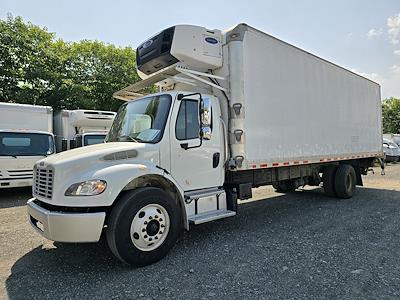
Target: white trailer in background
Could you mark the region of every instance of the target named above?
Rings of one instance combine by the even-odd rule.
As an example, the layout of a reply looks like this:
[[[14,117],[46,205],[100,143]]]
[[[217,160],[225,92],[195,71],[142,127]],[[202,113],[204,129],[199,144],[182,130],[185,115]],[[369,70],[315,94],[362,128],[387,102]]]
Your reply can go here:
[[[86,149],[75,149],[43,160],[34,167],[43,174],[54,173],[54,180],[49,184],[39,184],[33,188],[34,198],[27,203],[32,226],[49,239],[67,242],[96,242],[104,229],[110,249],[123,262],[138,266],[150,264],[162,258],[174,244],[182,228],[236,215],[238,211],[238,199],[252,198],[252,188],[272,184],[279,192],[291,192],[304,185],[319,186],[322,181],[327,196],[350,199],[375,159],[383,157],[380,86],[374,82],[244,24],[225,31],[211,30],[198,26],[180,25],[166,29],[150,38],[138,47],[136,56],[138,72],[143,80],[115,93],[115,98],[127,101],[119,110],[104,144],[90,146]],[[161,92],[145,96],[136,93],[153,84],[161,86]],[[37,193],[41,189],[47,193]]]
[[[51,107],[9,103],[0,103],[0,188],[22,187],[32,185],[33,174],[33,165],[42,158],[55,153],[54,138],[52,132],[52,118],[53,116]]]
[[[63,110],[54,114],[54,132],[56,140],[56,146],[58,152],[79,147],[101,143],[103,142],[116,114],[115,112],[109,111],[83,110]]]

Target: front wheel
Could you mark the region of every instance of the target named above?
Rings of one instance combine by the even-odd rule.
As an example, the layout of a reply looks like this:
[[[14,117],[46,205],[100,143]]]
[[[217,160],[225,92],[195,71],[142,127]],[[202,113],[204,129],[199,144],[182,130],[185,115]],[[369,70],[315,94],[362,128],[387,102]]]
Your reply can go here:
[[[106,232],[108,245],[115,256],[125,263],[138,267],[151,264],[163,258],[174,245],[182,229],[181,214],[180,208],[174,200],[165,192],[158,188],[141,188],[126,193],[112,210],[109,218]]]

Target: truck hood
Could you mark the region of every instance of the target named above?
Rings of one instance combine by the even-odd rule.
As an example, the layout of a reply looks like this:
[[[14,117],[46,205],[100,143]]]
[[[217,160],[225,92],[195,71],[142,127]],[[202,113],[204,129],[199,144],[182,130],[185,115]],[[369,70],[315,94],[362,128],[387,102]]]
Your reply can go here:
[[[49,164],[55,167],[59,167],[73,164],[81,169],[90,164],[97,162],[109,162],[128,159],[130,160],[151,162],[155,164],[159,164],[159,149],[158,145],[153,144],[130,142],[111,142],[109,143],[105,143],[82,147],[59,153],[48,157],[40,161],[41,164],[45,165]]]

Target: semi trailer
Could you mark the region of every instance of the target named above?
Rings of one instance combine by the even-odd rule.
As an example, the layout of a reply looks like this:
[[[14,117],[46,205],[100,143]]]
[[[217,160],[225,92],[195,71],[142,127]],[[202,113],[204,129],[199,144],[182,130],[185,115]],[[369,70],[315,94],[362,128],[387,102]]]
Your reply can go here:
[[[83,110],[62,110],[54,114],[53,122],[57,151],[59,152],[79,147],[101,143],[103,142],[111,125],[116,113],[111,111]]]
[[[55,153],[54,138],[52,131],[52,120],[53,112],[51,107],[11,103],[0,103],[0,188],[7,188],[31,186],[33,178],[33,167],[36,162],[44,157]]]
[[[116,92],[113,97],[127,102],[121,106],[106,138],[106,143],[72,150],[43,159],[35,165],[36,182],[33,191],[33,198],[27,203],[32,227],[48,239],[61,242],[97,242],[103,232],[114,255],[123,262],[136,266],[148,265],[162,258],[174,244],[180,232],[194,225],[234,216],[238,213],[238,201],[251,198],[253,188],[271,184],[280,192],[287,193],[305,185],[322,186],[328,196],[346,199],[352,197],[357,185],[362,185],[362,175],[366,175],[374,160],[382,157],[382,123],[379,84],[247,25],[240,24],[225,31],[207,29],[199,26],[179,25],[165,29],[138,46],[136,53],[137,69],[142,80]],[[160,86],[160,93],[142,96],[140,91],[154,84]],[[52,182],[45,181],[51,174]]]

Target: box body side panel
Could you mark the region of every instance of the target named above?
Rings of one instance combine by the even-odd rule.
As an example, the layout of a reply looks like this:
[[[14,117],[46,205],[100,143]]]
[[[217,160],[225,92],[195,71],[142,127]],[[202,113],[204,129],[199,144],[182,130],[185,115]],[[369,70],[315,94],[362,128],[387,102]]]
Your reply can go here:
[[[244,108],[243,129],[244,155],[247,167],[254,163],[278,161],[286,161],[363,153],[382,152],[380,89],[379,85],[280,41],[272,37],[249,28],[244,37],[243,44],[243,80]]]

